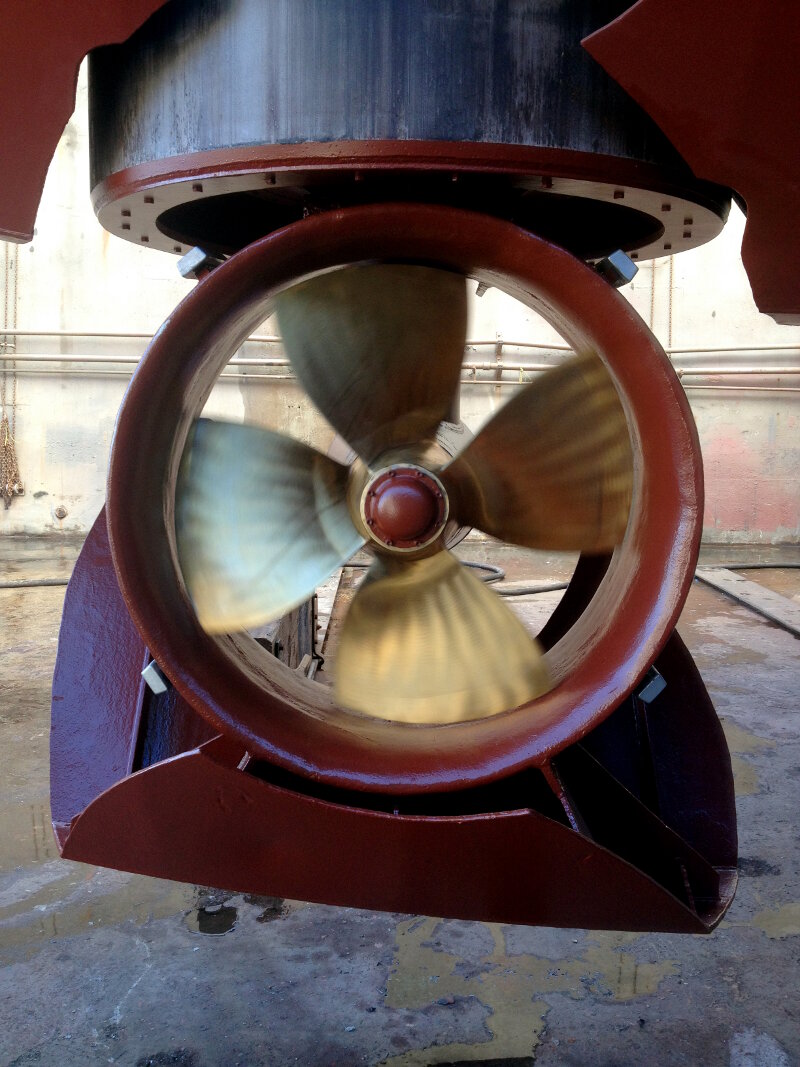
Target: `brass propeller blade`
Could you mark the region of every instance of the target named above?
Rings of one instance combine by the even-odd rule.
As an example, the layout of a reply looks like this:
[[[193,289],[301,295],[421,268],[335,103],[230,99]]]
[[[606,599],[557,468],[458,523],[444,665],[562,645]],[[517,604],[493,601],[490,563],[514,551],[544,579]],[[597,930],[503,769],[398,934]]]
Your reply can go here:
[[[507,711],[551,688],[545,661],[538,645],[497,595],[445,551],[425,558],[409,561],[383,556],[377,558],[357,592],[344,621],[335,666],[335,697],[344,706],[376,717],[413,723],[453,723]]]
[[[609,551],[622,540],[628,520],[633,485],[633,457],[625,414],[610,375],[597,355],[585,352],[559,366],[518,392],[441,474],[459,522],[478,528],[504,541],[528,547],[553,550],[596,552]]]
[[[286,351],[299,382],[328,421],[368,464],[387,448],[414,443],[433,436],[440,422],[447,419],[456,395],[466,338],[467,310],[465,279],[459,275],[427,267],[386,264],[374,264],[344,268],[325,273],[287,289],[276,298],[277,316]]]
[[[279,617],[311,596],[316,588],[365,543],[352,523],[346,501],[347,469],[298,441],[258,427],[201,419],[196,423],[184,452],[176,492],[176,534],[180,567],[201,624],[209,634],[239,631]]]

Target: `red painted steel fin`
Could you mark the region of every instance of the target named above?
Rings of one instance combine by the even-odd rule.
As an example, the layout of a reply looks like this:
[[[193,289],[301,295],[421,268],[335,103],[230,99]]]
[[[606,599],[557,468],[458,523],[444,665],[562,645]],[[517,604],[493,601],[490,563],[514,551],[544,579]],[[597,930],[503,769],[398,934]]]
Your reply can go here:
[[[800,139],[800,78],[796,50],[800,37],[800,5],[758,0],[639,0],[628,12],[584,40],[584,47],[655,120],[699,177],[732,187],[746,203],[748,219],[742,254],[758,308],[781,323],[800,323]]]
[[[106,0],[102,3],[79,0],[66,4],[61,0],[5,0],[0,7],[0,29],[5,89],[0,95],[0,145],[2,149],[2,183],[0,187],[0,237],[14,241],[30,241],[34,224],[48,166],[65,125],[74,107],[78,70],[85,55],[93,48],[126,40],[166,0]]]

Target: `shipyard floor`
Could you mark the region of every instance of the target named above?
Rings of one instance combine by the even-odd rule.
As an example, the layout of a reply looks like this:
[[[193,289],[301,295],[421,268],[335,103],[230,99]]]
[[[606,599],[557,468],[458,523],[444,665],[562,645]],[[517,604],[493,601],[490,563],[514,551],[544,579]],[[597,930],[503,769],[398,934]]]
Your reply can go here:
[[[709,938],[526,928],[333,908],[280,899],[234,895],[60,861],[50,827],[48,803],[49,694],[64,586],[0,588],[0,1063],[4,1067],[87,1067],[108,1062],[136,1067],[282,1067],[286,1065],[506,1065],[789,1067],[800,1061],[800,640],[703,584],[695,583],[680,625],[724,722],[735,771],[741,854],[739,892],[723,924]],[[67,577],[79,546],[68,538],[48,541],[5,538],[0,545],[0,582]],[[800,603],[800,570],[785,567],[743,573],[793,603]],[[765,560],[796,565],[800,554],[738,551],[712,553],[711,563]],[[501,561],[510,578],[562,578],[557,560],[535,575],[507,555]],[[493,548],[477,546],[474,558],[492,559]]]

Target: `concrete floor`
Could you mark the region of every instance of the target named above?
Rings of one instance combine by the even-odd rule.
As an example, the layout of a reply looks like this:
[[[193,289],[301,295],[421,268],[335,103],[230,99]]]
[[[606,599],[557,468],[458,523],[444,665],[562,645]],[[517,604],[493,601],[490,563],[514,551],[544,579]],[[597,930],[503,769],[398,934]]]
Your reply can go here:
[[[528,1065],[782,1067],[800,1063],[800,715],[797,710],[800,642],[794,637],[695,582],[680,627],[723,718],[736,769],[742,874],[736,900],[721,927],[709,938],[526,928],[357,911],[222,893],[60,861],[51,834],[48,805],[49,690],[64,588],[0,589],[0,959],[0,1065],[71,1067],[109,1063],[206,1067],[309,1065]],[[7,538],[0,548],[0,580],[68,575],[78,545],[67,540],[28,543]],[[785,596],[800,599],[800,569],[749,573]],[[518,564],[508,577],[559,578],[559,564],[546,561],[536,574]],[[717,549],[716,562],[734,558]]]

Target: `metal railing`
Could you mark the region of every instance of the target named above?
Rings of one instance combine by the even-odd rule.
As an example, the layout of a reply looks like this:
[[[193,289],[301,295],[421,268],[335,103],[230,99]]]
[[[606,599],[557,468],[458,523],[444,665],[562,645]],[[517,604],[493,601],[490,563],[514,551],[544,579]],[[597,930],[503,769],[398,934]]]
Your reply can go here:
[[[800,343],[762,345],[675,347],[666,350],[686,388],[696,389],[800,392],[793,379],[800,377]],[[112,368],[135,368],[141,360],[141,354],[38,352],[18,351],[17,339],[44,340],[151,341],[152,334],[142,332],[10,329],[0,332],[0,361],[15,361],[20,370],[41,367],[43,373],[106,374],[130,375],[131,371]],[[517,381],[526,381],[526,376],[548,370],[560,361],[534,362],[513,361],[502,358],[504,350],[517,349],[560,355],[571,351],[569,345],[495,338],[467,340],[466,353],[485,346],[494,349],[495,360],[464,360],[461,384],[491,386],[517,384],[508,375],[517,376]],[[221,377],[276,381],[294,380],[293,373],[279,373],[291,366],[287,358],[279,356],[251,356],[237,355],[227,365]],[[756,355],[769,353],[797,354],[799,360],[792,365],[761,364],[751,361],[740,365],[728,363],[718,366],[711,363],[695,366],[682,359],[679,366],[674,356],[734,356],[742,354]],[[280,345],[282,341],[278,335],[254,334],[243,345]],[[731,384],[730,378],[792,379],[791,383],[776,382],[760,385],[743,382]],[[254,374],[250,368],[268,372]],[[477,377],[491,372],[495,377]],[[693,379],[712,379],[703,383]]]

